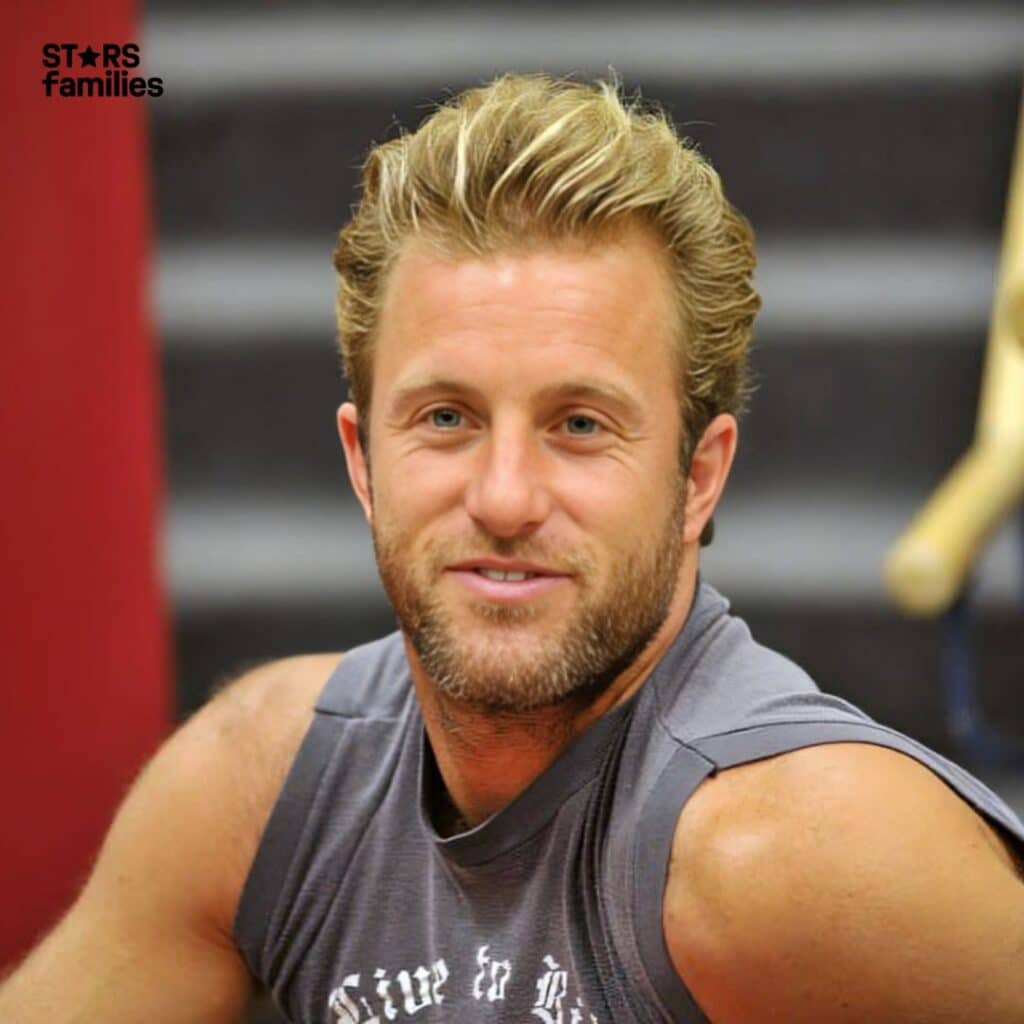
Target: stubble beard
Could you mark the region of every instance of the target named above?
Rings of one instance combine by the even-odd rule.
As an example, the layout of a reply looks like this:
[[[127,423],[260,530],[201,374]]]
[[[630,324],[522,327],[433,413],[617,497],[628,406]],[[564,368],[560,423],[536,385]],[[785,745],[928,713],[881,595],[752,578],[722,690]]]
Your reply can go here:
[[[587,553],[558,551],[531,539],[510,541],[481,534],[475,541],[430,541],[414,556],[405,538],[389,528],[374,528],[373,541],[379,573],[400,625],[434,686],[443,697],[491,715],[512,715],[569,703],[590,704],[636,659],[665,622],[677,584],[681,564],[684,517],[683,486],[679,481],[671,508],[654,540],[620,553],[600,579],[595,559]],[[529,629],[532,623],[553,617],[545,597],[514,607],[480,600],[466,602],[474,622],[460,626],[440,595],[444,566],[487,555],[528,560],[570,572],[579,599],[563,622],[550,621],[547,629]]]

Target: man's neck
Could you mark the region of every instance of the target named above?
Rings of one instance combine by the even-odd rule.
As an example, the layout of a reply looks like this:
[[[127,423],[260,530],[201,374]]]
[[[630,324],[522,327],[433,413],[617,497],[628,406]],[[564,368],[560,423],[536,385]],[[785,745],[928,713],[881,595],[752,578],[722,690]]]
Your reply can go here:
[[[600,717],[629,699],[642,685],[686,621],[695,595],[696,571],[685,566],[666,619],[643,652],[594,700],[582,708],[570,703],[517,714],[492,714],[443,696],[427,676],[407,638],[406,648],[427,735],[454,813],[449,816],[473,827],[508,804],[542,774],[569,744]]]

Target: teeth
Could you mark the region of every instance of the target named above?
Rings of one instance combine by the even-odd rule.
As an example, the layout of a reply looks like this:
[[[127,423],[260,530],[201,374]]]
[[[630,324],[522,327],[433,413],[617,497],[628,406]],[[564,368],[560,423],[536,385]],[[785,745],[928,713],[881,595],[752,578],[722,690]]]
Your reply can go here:
[[[532,578],[539,574],[530,572],[508,571],[504,571],[487,568],[478,568],[476,571],[487,578],[498,581],[510,581],[515,582],[522,581],[528,578]]]

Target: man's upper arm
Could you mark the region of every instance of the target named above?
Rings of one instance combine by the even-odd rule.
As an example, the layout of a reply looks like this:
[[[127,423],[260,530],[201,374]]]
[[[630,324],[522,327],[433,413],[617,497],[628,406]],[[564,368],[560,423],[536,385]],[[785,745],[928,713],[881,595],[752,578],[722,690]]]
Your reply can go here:
[[[313,700],[338,656],[287,659],[255,670],[214,699],[163,746],[137,780],[114,820],[91,876],[73,909],[0,990],[0,1019],[28,1024],[99,1020],[107,1024],[153,1020],[166,1024],[216,1024],[237,1020],[251,990],[249,975],[232,941],[231,928],[239,895],[263,826],[310,715]]]
[[[849,1021],[1014,1024],[1024,1021],[1024,884],[996,832],[929,770],[895,751],[862,744],[838,744],[807,749],[733,770],[705,782],[692,797],[677,827],[664,912],[665,939],[679,974],[714,1024],[745,1024]]]

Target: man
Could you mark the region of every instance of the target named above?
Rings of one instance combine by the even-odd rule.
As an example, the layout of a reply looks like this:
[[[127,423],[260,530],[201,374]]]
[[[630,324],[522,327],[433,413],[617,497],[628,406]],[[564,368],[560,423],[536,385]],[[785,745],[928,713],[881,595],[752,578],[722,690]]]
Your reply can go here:
[[[681,144],[663,117],[624,106],[613,88],[511,76],[454,99],[416,132],[375,148],[366,164],[363,199],[337,245],[340,335],[353,398],[337,419],[351,480],[372,530],[378,566],[402,631],[347,654],[291,658],[249,673],[192,719],[157,754],[123,805],[79,902],[0,992],[0,1019],[33,1024],[76,1020],[216,1022],[235,1020],[256,977],[293,1021],[626,1022],[1024,1022],[1024,888],[1015,859],[1024,848],[1024,827],[998,799],[960,769],[816,688],[795,665],[758,645],[699,573],[699,556],[735,453],[755,295],[752,235],[705,161]]]

